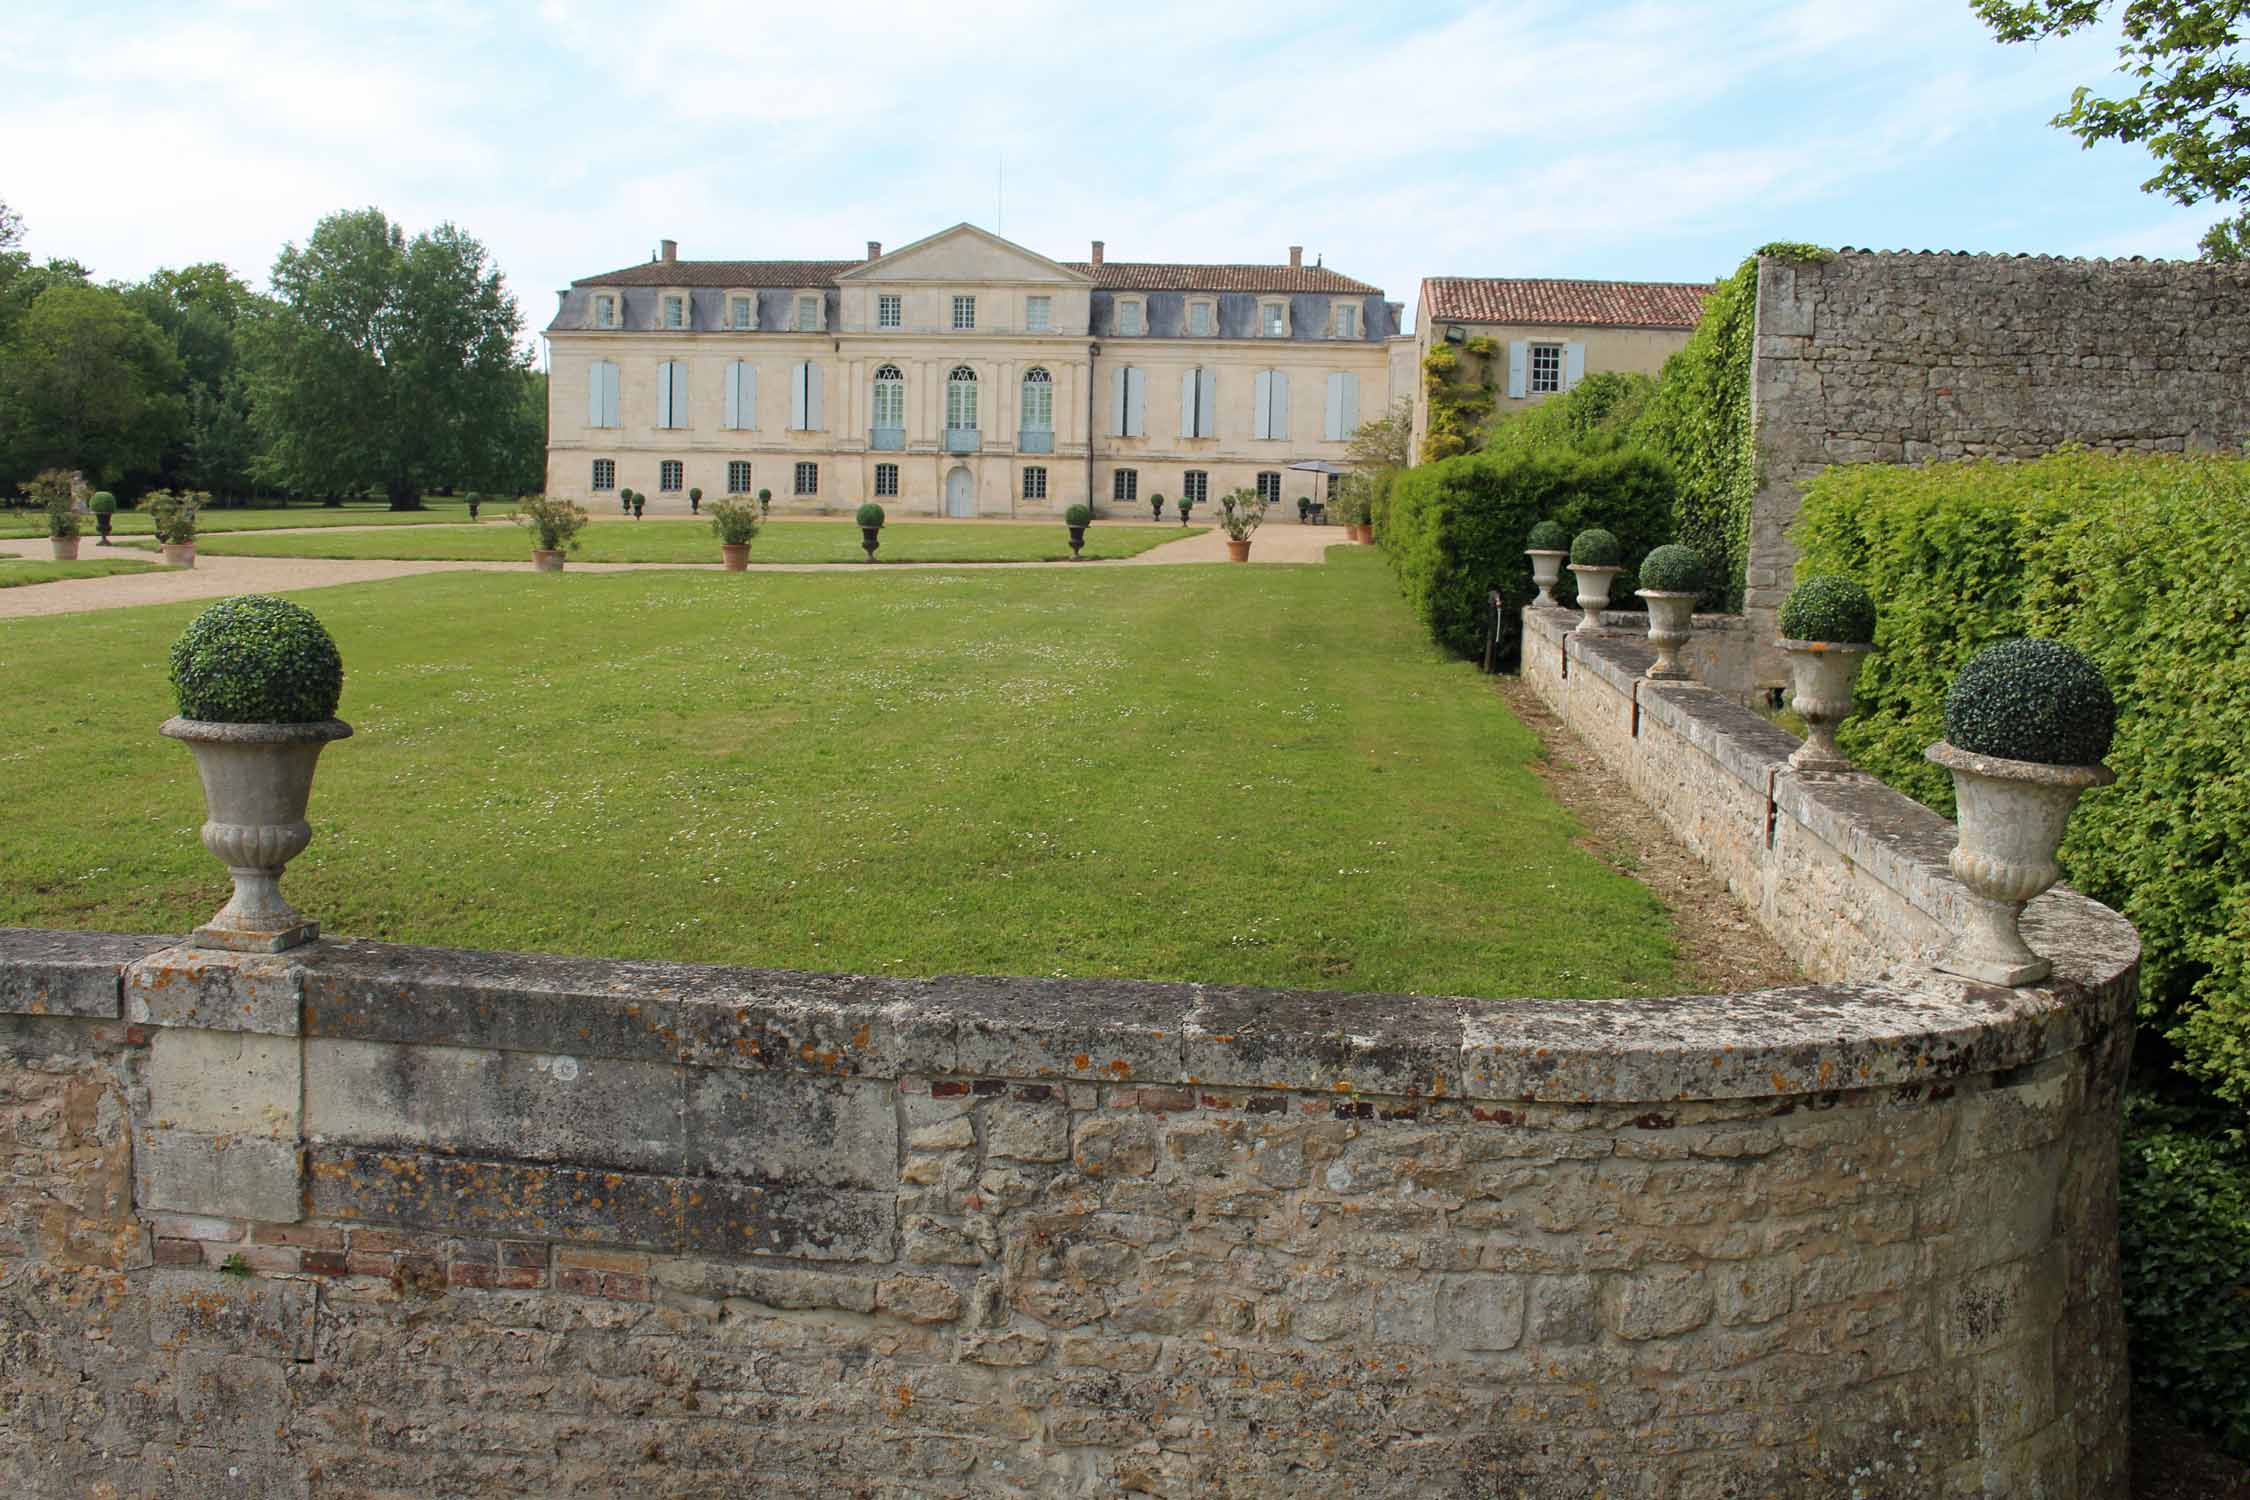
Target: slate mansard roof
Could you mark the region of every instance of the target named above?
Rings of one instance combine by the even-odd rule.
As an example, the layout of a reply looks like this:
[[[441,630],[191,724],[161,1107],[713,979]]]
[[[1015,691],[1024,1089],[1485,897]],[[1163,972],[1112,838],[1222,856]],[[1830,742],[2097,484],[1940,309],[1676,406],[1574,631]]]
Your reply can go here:
[[[1097,265],[1086,262],[1061,262],[1068,270],[1090,277],[1098,289],[1113,290],[1231,291],[1379,296],[1380,289],[1321,266],[1114,262]],[[870,264],[864,260],[808,261],[663,261],[659,259],[577,280],[572,286],[659,287],[735,289],[794,289],[832,286],[839,274]]]
[[[1427,278],[1422,285],[1429,320],[1516,325],[1546,325],[1693,330],[1711,285],[1562,279],[1491,278]]]

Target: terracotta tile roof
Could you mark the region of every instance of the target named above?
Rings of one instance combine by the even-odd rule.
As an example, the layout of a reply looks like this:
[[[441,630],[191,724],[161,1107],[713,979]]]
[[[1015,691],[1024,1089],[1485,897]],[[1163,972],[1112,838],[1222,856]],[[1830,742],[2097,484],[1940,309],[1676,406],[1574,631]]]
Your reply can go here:
[[[863,260],[809,261],[679,261],[671,262],[651,261],[575,281],[576,286],[601,285],[635,287],[669,286],[695,288],[804,288],[830,285],[839,273],[867,263]]]
[[[1693,329],[1710,285],[1555,279],[1485,278],[1426,278],[1422,286],[1431,321],[1582,326]]]
[[[1292,266],[1276,264],[1218,264],[1122,262],[1106,261],[1098,267],[1086,262],[1063,262],[1070,270],[1091,276],[1103,289],[1334,293],[1358,295],[1380,295],[1380,289],[1321,266]]]

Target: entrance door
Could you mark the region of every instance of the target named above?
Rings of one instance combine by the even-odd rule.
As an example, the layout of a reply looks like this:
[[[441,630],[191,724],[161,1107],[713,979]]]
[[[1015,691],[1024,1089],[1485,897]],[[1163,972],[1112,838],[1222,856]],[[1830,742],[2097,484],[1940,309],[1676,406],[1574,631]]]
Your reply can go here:
[[[973,517],[977,514],[969,471],[964,466],[958,466],[948,473],[946,481],[946,513],[949,517],[964,518]]]

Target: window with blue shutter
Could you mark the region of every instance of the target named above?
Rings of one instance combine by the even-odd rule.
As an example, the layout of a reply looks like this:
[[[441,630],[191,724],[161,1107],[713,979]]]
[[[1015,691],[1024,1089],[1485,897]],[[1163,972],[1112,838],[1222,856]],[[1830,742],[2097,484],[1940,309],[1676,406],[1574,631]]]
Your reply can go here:
[[[594,361],[589,367],[588,384],[588,426],[598,428],[618,427],[618,367],[613,361]]]
[[[1356,373],[1338,372],[1328,375],[1324,417],[1323,437],[1329,441],[1347,441],[1359,425],[1359,377]]]
[[[664,428],[686,428],[689,424],[687,365],[678,361],[665,361],[658,365],[657,426]]]
[[[728,366],[725,384],[725,427],[732,429],[756,429],[756,368],[745,361],[734,361]]]
[[[791,369],[791,430],[816,431],[823,428],[822,395],[822,371],[813,361],[801,361]]]
[[[1270,370],[1257,372],[1254,384],[1253,438],[1265,440],[1286,440],[1289,436],[1289,380],[1286,373]]]

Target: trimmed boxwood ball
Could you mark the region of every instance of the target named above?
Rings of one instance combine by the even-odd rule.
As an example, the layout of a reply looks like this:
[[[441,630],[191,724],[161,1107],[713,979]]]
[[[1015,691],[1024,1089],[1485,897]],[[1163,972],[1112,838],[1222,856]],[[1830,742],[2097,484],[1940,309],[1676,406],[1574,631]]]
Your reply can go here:
[[[1549,519],[1539,521],[1530,529],[1525,542],[1526,550],[1555,551],[1567,551],[1570,545],[1570,538],[1565,528],[1557,521]]]
[[[333,719],[342,691],[343,666],[335,643],[316,617],[303,607],[273,596],[251,595],[223,599],[198,615],[170,648],[170,674],[181,718],[222,723],[312,723]]]
[[[1700,558],[1688,547],[1678,544],[1668,544],[1653,549],[1642,563],[1639,572],[1640,589],[1654,592],[1699,592],[1703,583],[1703,570]]]
[[[1837,575],[1818,575],[1795,588],[1780,610],[1779,625],[1783,639],[1843,644],[1872,644],[1876,623],[1876,607],[1870,593],[1856,581]]]
[[[1572,565],[1592,567],[1621,566],[1623,553],[1622,544],[1614,534],[1604,529],[1592,528],[1580,532],[1571,542],[1569,560]]]
[[[868,502],[859,506],[856,512],[856,524],[862,528],[881,528],[885,523],[886,516],[884,509],[879,504]]]
[[[114,494],[105,490],[96,492],[92,497],[90,503],[92,511],[98,514],[113,514],[118,507]]]
[[[1066,511],[1064,519],[1067,527],[1082,528],[1090,524],[1093,515],[1089,507],[1083,504],[1071,505]]]
[[[1981,650],[1957,675],[1947,695],[1944,718],[1946,740],[1960,750],[2006,759],[2066,766],[2096,765],[2112,746],[2116,717],[2115,701],[2101,671],[2083,653],[2066,644],[2034,637],[2000,641]]]

